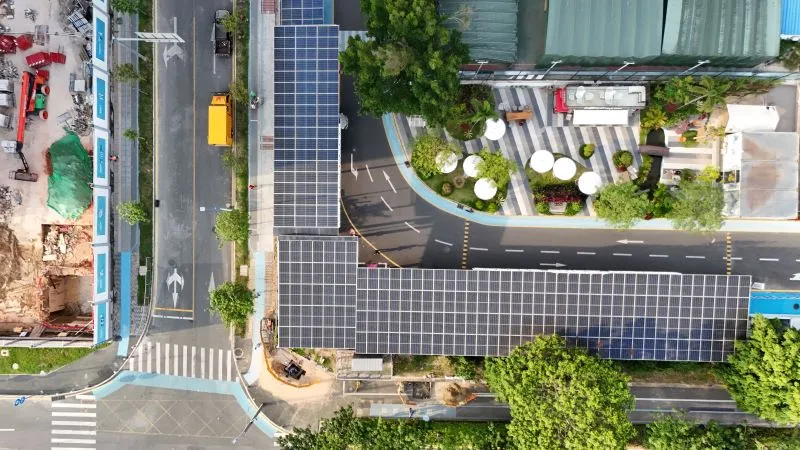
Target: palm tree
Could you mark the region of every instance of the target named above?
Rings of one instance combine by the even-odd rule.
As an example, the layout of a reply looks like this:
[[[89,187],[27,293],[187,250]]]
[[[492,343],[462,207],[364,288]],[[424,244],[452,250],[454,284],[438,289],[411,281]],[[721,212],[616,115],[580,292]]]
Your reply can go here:
[[[687,93],[696,96],[682,106],[686,106],[699,101],[698,110],[702,113],[711,113],[716,106],[723,104],[732,85],[731,80],[723,80],[717,81],[710,77],[702,77],[698,83],[687,86]]]
[[[472,16],[474,12],[474,8],[470,5],[464,4],[460,4],[457,11],[449,18],[457,22],[459,26],[459,31],[463,32],[468,31],[471,27],[471,22]]]

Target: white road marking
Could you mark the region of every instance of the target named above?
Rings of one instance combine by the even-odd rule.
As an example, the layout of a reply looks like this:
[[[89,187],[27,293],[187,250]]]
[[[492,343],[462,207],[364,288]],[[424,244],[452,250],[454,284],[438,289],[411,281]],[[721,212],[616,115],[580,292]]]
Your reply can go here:
[[[208,351],[209,356],[208,375],[208,379],[214,379],[213,367],[214,367],[213,363],[214,359],[214,353],[213,349],[209,349],[209,353]]]
[[[75,444],[95,444],[97,440],[91,439],[72,439],[56,438],[52,438],[51,443]]]
[[[371,172],[367,164],[365,164],[365,168],[367,172],[371,182],[374,182],[373,175],[372,177]]]
[[[232,373],[233,365],[233,361],[232,357],[231,350],[227,350],[227,356],[226,360],[227,364],[226,364],[228,369],[227,372],[227,380],[229,381],[233,381],[233,371]]]
[[[200,362],[201,372],[201,378],[205,378],[205,367],[206,369],[205,362],[205,356],[206,352],[204,347],[200,347],[200,355],[201,355],[200,359],[201,363]]]
[[[780,260],[777,258],[759,258],[760,262],[761,261],[778,262]]]
[[[596,255],[596,253],[594,252],[575,252],[579,255]]]
[[[356,179],[357,181],[358,175],[358,171],[355,166],[354,163],[354,155],[351,151],[350,158],[350,163],[351,167],[350,170],[353,175]]]
[[[547,254],[559,254],[560,252],[561,251],[553,250],[541,250],[540,253]]]
[[[687,259],[706,259],[706,257],[704,256],[703,256],[688,255],[684,257]]]
[[[12,432],[16,430],[12,428],[2,428],[1,430],[0,428],[0,432]]]
[[[54,429],[51,434],[79,435],[96,435],[96,431],[94,430],[66,430]]]
[[[405,221],[404,223],[410,228],[414,231],[418,233],[420,233],[420,230],[419,230],[410,224],[409,222]]]
[[[452,248],[453,244],[448,242],[442,241],[438,239],[435,239],[435,243],[436,242],[444,245],[451,246]]]
[[[52,426],[80,426],[95,427],[97,422],[91,421],[67,421],[53,420],[51,423]]]
[[[731,257],[730,259],[734,261],[739,261],[743,259],[742,257]],[[725,256],[723,256],[723,260],[727,259],[727,257]]]
[[[394,186],[391,181],[389,176],[384,169],[383,173],[384,177],[390,186],[393,192],[396,194],[397,192]]]
[[[668,258],[669,256],[670,255],[660,254],[650,254],[649,257],[654,258]]]
[[[143,366],[143,345],[139,345],[137,348],[137,354],[136,358],[137,366],[136,370],[140,372],[142,372]],[[132,368],[131,366],[131,370],[133,370]]]
[[[79,417],[92,418],[96,418],[96,412],[63,412],[53,411],[52,414],[53,417]]]
[[[174,344],[173,353],[173,361],[172,365],[173,369],[173,374],[179,376],[180,376],[179,369],[179,359],[180,357],[178,349],[179,349],[178,344]]]
[[[183,359],[182,370],[183,376],[188,376],[187,364],[188,356],[188,347],[187,345],[183,345],[183,350],[182,361]]]
[[[156,373],[161,373],[161,347],[160,342],[156,342]],[[148,363],[148,372],[151,372],[149,361]]]
[[[148,373],[152,373],[152,342],[148,341],[147,342],[148,350],[147,367],[147,371]]]
[[[521,253],[525,251],[522,249],[506,249],[503,251],[511,253]]]
[[[622,256],[629,257],[633,255],[629,253],[628,253],[612,253],[613,256]]]
[[[170,375],[170,351],[171,345],[169,344],[165,344],[165,372],[163,372],[167,375]]]
[[[196,364],[196,346],[192,346],[191,355],[192,364],[191,367],[191,377],[196,377],[196,368],[195,370]]]
[[[470,250],[477,251],[488,251],[488,248],[476,247],[469,247]]]
[[[74,397],[79,400],[84,400],[95,401],[95,397],[92,395],[80,394],[78,394]]]
[[[224,362],[223,353],[223,349],[219,349],[218,352],[218,375],[217,379],[219,380],[223,380],[223,368]]]
[[[380,196],[380,198],[386,207],[392,212],[394,211],[393,209],[384,198],[383,196]]]
[[[54,402],[51,407],[58,408],[78,408],[95,409],[97,405],[95,404],[72,403],[60,402]]]
[[[797,259],[794,261],[799,262],[800,262],[800,259]]]

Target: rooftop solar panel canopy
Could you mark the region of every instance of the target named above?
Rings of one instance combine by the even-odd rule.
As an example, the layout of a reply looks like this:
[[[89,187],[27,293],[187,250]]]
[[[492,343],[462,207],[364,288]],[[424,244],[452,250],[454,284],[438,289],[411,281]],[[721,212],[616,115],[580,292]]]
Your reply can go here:
[[[279,343],[281,347],[318,348],[355,348],[355,318],[357,259],[358,239],[353,237],[315,237],[281,236],[278,240],[278,322]]]
[[[324,9],[323,0],[280,0],[280,25],[321,25],[324,21]]]
[[[310,234],[335,235],[339,229],[340,153],[338,48],[338,26],[279,26],[275,28],[275,134],[274,138],[275,158],[274,226],[276,234]]]
[[[391,269],[359,268],[356,316],[356,351],[365,354],[391,354],[501,356],[537,335],[557,334],[566,338],[569,345],[585,348],[603,358],[637,360],[694,361],[723,361],[733,350],[734,341],[746,336],[751,276],[685,275],[672,273],[492,270]]]

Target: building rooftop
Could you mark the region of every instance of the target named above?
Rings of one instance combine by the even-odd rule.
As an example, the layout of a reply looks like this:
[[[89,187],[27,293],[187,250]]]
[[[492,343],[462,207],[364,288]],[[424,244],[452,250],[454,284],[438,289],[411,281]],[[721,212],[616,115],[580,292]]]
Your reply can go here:
[[[439,0],[439,13],[446,17],[444,24],[461,32],[463,42],[469,46],[471,60],[485,60],[493,62],[501,62],[512,63],[517,60],[517,39],[518,5],[517,0]]]

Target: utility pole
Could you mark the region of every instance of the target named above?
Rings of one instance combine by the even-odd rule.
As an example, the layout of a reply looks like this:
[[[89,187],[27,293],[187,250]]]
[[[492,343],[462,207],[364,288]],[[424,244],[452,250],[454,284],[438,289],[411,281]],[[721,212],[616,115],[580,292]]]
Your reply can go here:
[[[260,413],[263,409],[267,403],[262,403],[256,412],[250,420],[245,427],[237,436],[232,439],[232,444],[236,444],[239,439],[246,433],[253,424]]]

